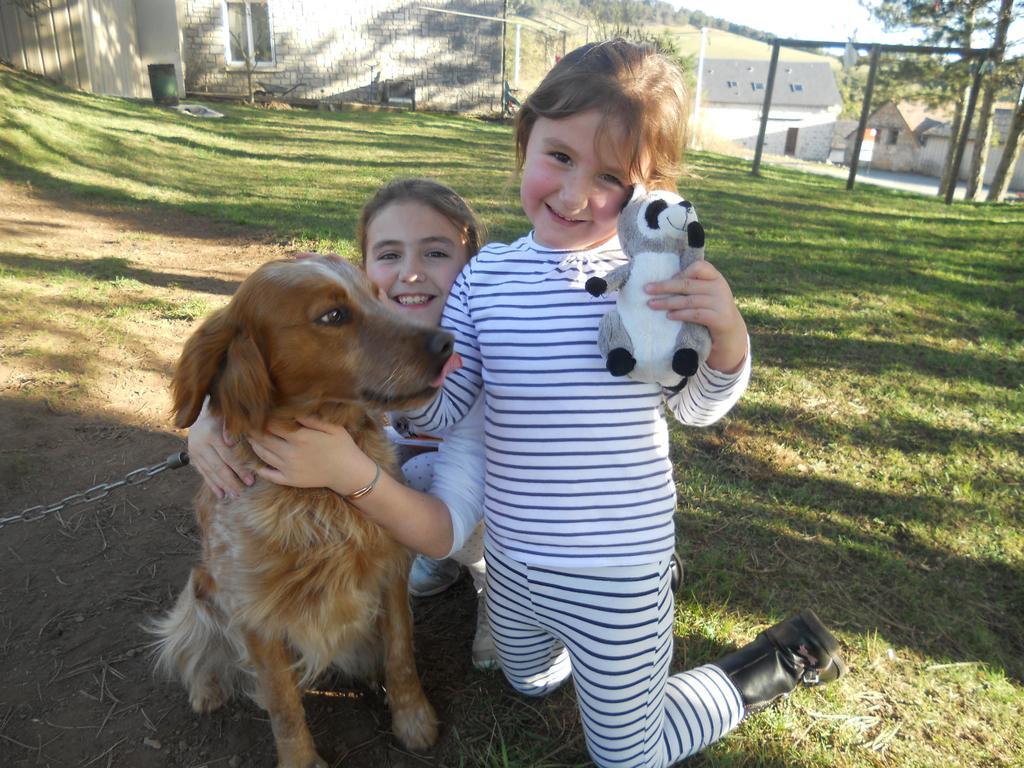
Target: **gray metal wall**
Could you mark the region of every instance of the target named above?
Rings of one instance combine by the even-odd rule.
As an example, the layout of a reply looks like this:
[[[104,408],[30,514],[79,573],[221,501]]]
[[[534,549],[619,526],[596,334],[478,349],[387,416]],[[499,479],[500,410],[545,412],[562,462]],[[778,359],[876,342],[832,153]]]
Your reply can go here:
[[[17,3],[13,0],[0,0],[0,56],[17,68],[43,75],[66,85],[103,94],[147,99],[151,94],[146,66],[151,63],[169,63],[175,65],[179,81],[179,92],[184,93],[184,83],[181,76],[180,41],[176,0],[44,0],[40,2]]]

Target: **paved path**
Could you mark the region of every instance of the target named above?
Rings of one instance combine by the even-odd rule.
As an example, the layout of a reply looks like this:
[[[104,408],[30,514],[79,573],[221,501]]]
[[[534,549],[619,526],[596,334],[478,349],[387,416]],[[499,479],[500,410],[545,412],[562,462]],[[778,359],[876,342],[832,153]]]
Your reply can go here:
[[[939,182],[937,178],[917,174],[889,172],[860,167],[854,184],[872,184],[921,194],[937,196]],[[821,175],[831,176],[847,180],[849,172],[848,167],[773,156],[765,159],[765,163],[783,166]],[[954,195],[955,199],[963,199],[965,194],[965,184],[959,181]],[[987,185],[979,197],[983,200],[988,189]]]

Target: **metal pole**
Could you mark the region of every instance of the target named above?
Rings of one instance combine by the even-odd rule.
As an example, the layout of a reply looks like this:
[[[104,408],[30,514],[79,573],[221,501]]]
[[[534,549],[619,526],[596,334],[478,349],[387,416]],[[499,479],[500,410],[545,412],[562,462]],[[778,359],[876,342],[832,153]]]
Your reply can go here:
[[[776,40],[773,44],[766,87],[766,91],[763,103],[761,119],[751,174],[758,177],[772,97],[773,88],[780,50],[780,43]]]
[[[960,167],[969,137],[970,126],[975,108],[983,76],[984,66],[986,59],[976,62],[976,68],[963,121],[962,134],[956,148],[949,185],[945,194],[945,204],[950,205],[953,200],[959,175]],[[977,141],[981,137],[976,137]]]
[[[853,189],[858,167],[860,153],[870,109],[873,90],[880,54],[880,46],[876,44],[871,48],[869,74],[865,90],[861,113],[857,130],[846,188],[848,191]]]
[[[693,136],[697,133],[700,115],[702,92],[703,69],[708,28],[703,26],[700,31],[701,36],[700,41],[698,60],[696,81],[694,110],[692,119],[693,127]]]
[[[515,50],[514,67],[513,84],[518,87],[518,82],[520,74],[520,62],[521,40],[521,25],[517,23],[515,26]]]
[[[506,94],[505,87],[507,79],[507,67],[506,63],[507,49],[507,28],[508,0],[504,0],[502,10],[502,15],[500,19],[501,25],[501,57],[500,68],[499,97],[499,108],[498,110],[503,118],[505,115],[505,98]]]

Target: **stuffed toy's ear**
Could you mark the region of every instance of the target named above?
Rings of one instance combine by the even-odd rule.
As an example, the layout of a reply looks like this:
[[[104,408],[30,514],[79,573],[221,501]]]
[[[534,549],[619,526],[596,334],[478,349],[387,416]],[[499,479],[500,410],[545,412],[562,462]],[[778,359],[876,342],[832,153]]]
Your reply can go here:
[[[623,203],[620,210],[620,213],[633,201],[646,196],[647,191],[643,184],[639,183],[633,185],[631,193]]]

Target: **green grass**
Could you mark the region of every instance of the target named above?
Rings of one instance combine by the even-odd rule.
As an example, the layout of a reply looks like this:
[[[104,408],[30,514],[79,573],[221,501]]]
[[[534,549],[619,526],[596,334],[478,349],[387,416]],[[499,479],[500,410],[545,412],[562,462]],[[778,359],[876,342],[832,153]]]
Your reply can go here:
[[[769,61],[773,45],[718,29],[708,28],[705,57],[709,59],[740,59]],[[695,57],[699,56],[700,40],[700,29],[686,24],[680,27],[663,27],[673,34],[682,54]],[[801,49],[780,47],[780,61],[825,61],[838,69],[839,65],[835,57],[822,55]]]
[[[728,419],[706,430],[671,429],[680,500],[679,539],[687,563],[685,594],[677,606],[677,663],[704,663],[800,606],[813,606],[842,639],[852,668],[848,679],[820,691],[803,692],[747,724],[689,764],[723,766],[1018,766],[1024,764],[1024,522],[1021,488],[1024,465],[1023,209],[1009,204],[944,206],[939,200],[862,186],[848,194],[839,181],[769,166],[755,179],[741,160],[697,153],[681,189],[697,205],[708,232],[708,257],[728,276],[751,331],[755,373],[749,392]],[[201,121],[152,107],[58,89],[31,78],[0,71],[0,172],[42,191],[167,213],[185,210],[294,244],[352,254],[357,208],[382,181],[400,175],[432,174],[464,193],[490,226],[492,239],[510,239],[528,227],[517,203],[508,126],[425,114],[270,112],[226,105],[222,121]],[[467,681],[446,746],[446,766],[566,766],[586,763],[570,690],[540,702],[523,702],[491,678]],[[192,321],[219,297],[199,294],[177,302],[156,302],[127,260],[105,260],[62,270],[47,259],[0,253],[0,302],[6,311],[42,292],[61,289],[102,312],[148,313]]]

